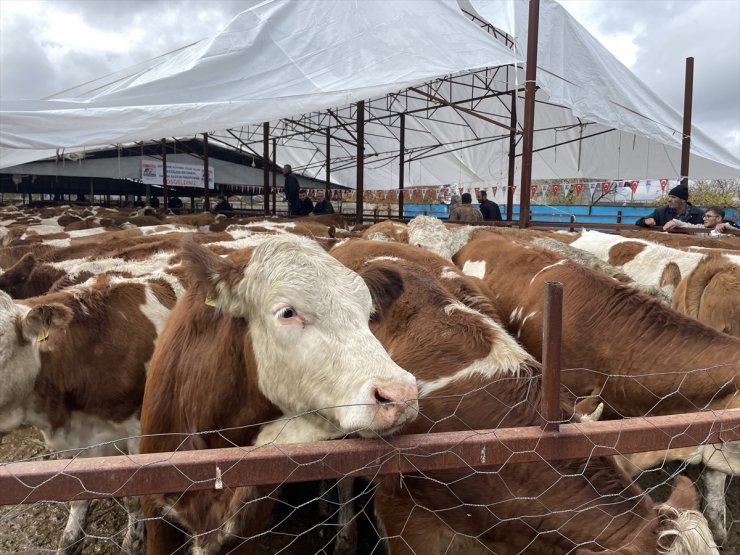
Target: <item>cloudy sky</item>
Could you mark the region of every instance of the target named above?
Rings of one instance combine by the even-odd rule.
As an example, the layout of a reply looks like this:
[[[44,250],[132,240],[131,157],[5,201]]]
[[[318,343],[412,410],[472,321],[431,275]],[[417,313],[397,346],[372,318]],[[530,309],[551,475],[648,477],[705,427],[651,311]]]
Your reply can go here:
[[[175,49],[208,36],[224,26],[251,2],[243,0],[0,0],[0,99],[38,99]],[[740,156],[740,0],[561,0],[562,4],[623,63],[679,112],[683,109],[685,58],[695,57],[693,123],[706,131],[736,156]]]

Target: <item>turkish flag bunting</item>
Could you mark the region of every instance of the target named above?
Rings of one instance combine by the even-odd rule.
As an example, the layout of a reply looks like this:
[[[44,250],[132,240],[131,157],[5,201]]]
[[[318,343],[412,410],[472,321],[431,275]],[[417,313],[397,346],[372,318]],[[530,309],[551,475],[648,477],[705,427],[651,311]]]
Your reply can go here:
[[[536,195],[537,191],[537,185],[532,185],[531,188],[531,194],[532,196]]]
[[[639,181],[633,180],[634,181],[630,181],[630,187],[633,193],[635,193],[638,187],[639,183]]]
[[[664,193],[665,193],[668,183],[668,179],[660,179],[661,192]]]
[[[607,182],[602,182],[602,190],[604,194],[607,194],[609,191],[611,186],[611,182],[605,181]]]
[[[555,183],[554,182],[551,186],[551,190],[553,195],[557,195],[559,191],[559,184]]]

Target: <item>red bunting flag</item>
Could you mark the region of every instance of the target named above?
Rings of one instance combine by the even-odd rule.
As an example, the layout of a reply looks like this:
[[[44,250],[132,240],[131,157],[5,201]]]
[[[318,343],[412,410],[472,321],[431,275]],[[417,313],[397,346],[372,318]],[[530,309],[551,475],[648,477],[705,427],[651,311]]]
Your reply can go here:
[[[661,192],[664,193],[665,193],[668,183],[668,179],[660,179]]]
[[[516,186],[512,186],[511,189],[512,189],[512,193],[515,194],[516,192],[517,187]]]
[[[537,192],[537,185],[531,185],[531,196],[535,196]]]
[[[628,182],[631,184],[629,185],[633,193],[635,193],[637,190],[639,183],[639,181],[635,180]]]
[[[609,191],[611,186],[611,182],[605,181],[606,182],[602,182],[602,190],[604,194],[607,194]]]
[[[551,186],[551,190],[553,195],[557,195],[559,191],[560,187],[561,186],[557,183],[553,183]]]

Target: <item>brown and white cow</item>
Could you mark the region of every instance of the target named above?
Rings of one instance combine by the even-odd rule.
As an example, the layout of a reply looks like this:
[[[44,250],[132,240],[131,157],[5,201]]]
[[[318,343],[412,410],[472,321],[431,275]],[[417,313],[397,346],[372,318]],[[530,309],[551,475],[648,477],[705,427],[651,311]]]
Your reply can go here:
[[[593,457],[588,460],[521,463],[418,474],[393,475],[378,480],[375,496],[376,513],[384,528],[392,553],[545,553],[550,554],[571,552],[658,553],[662,539],[677,534],[670,553],[715,553],[705,519],[693,510],[699,506],[694,488],[686,479],[677,481],[677,489],[668,506],[658,506],[616,467],[612,459]],[[467,277],[449,261],[413,246],[372,241],[349,241],[330,252],[365,278],[376,302],[370,327],[397,363],[415,374],[419,390],[419,418],[403,427],[405,433],[440,432],[540,425],[539,407],[541,388],[539,364],[504,330],[488,290],[479,280]],[[694,521],[692,532],[684,534],[666,520],[666,512]],[[563,420],[573,411],[573,399],[563,393],[560,401]],[[684,544],[694,532],[705,547],[693,552]],[[387,279],[391,269],[398,273],[402,281]]]
[[[0,293],[0,431],[7,432],[28,425],[36,426],[42,433],[47,447],[52,451],[63,451],[65,456],[99,456],[138,452],[139,414],[148,363],[154,350],[155,343],[176,300],[171,286],[159,280],[129,280],[108,276],[99,276],[83,284],[77,285],[60,292],[14,302],[6,293]],[[89,501],[73,501],[59,550],[77,551],[81,546],[83,527]],[[131,553],[143,547],[142,524],[133,511],[129,513],[129,528],[123,546]]]
[[[740,408],[740,339],[723,334],[679,313],[601,273],[534,246],[490,234],[472,241],[455,255],[454,261],[467,274],[482,278],[491,289],[502,311],[509,331],[515,334],[530,353],[542,353],[544,281],[560,281],[564,286],[561,360],[563,384],[577,396],[597,395],[605,404],[604,417],[631,417],[692,412],[700,410]],[[658,462],[673,457],[695,463],[702,462],[711,469],[733,475],[740,473],[740,461],[735,444],[722,444],[660,454]],[[724,538],[724,500],[721,491],[708,495],[716,503],[706,507],[716,538]],[[715,500],[722,498],[721,507]]]
[[[581,233],[581,237],[572,242],[571,246],[593,254],[612,265],[620,268],[637,282],[645,286],[661,287],[671,296],[682,278],[688,275],[703,258],[703,254],[683,251],[641,239],[631,239],[614,234],[586,230]],[[733,262],[740,262],[740,256],[728,255]]]
[[[682,279],[675,291],[671,306],[676,310],[693,318],[721,332],[740,338],[740,266],[731,262],[723,256],[714,255],[703,258],[692,271]]]
[[[213,448],[273,441],[285,442],[318,440],[353,433],[375,436],[397,430],[417,415],[417,389],[414,377],[393,362],[368,327],[372,304],[369,290],[360,276],[343,266],[311,240],[286,234],[269,237],[255,248],[220,257],[191,242],[184,245],[182,257],[194,285],[175,308],[155,352],[149,372],[142,410],[142,452]],[[147,516],[148,555],[174,552],[189,540],[200,553],[217,552],[223,544],[263,533],[272,503],[270,497],[274,486],[234,490],[145,496],[141,502]],[[282,414],[289,418],[265,425],[258,439],[259,426]]]

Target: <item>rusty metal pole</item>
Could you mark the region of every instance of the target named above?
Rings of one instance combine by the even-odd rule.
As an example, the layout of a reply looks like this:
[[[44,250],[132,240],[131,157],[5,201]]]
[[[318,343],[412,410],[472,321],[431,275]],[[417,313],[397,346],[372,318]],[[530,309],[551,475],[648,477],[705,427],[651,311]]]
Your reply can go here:
[[[399,184],[398,207],[398,219],[403,220],[404,200],[403,196],[404,192],[404,182],[405,176],[404,172],[405,160],[405,113],[400,113],[399,156]]]
[[[164,207],[167,211],[168,203],[168,197],[167,174],[167,152],[166,139],[162,138],[160,142],[162,151],[163,171],[163,183]]]
[[[545,286],[545,295],[543,317],[542,390],[541,409],[543,421],[541,428],[546,431],[559,431],[560,411],[560,355],[562,328],[562,317],[563,285],[558,282],[546,281]]]
[[[203,144],[204,154],[204,211],[210,211],[209,188],[209,171],[208,148],[208,134],[204,132],[204,140]]]
[[[508,173],[507,184],[507,208],[506,221],[511,222],[513,218],[514,190],[515,167],[516,151],[516,136],[517,114],[517,98],[518,90],[512,91],[512,99],[510,125],[511,129],[509,141]]]
[[[265,215],[269,215],[270,211],[269,199],[270,191],[269,168],[269,122],[263,122],[263,155],[262,159],[263,167],[263,193],[264,211]]]
[[[276,184],[277,176],[277,172],[276,170],[277,166],[276,157],[277,143],[277,139],[273,137],[272,142],[272,162],[273,166],[272,177],[272,214],[275,215],[277,214],[276,209],[277,183]]]
[[[326,169],[325,192],[325,198],[331,202],[331,184],[330,180],[331,170],[331,145],[330,141],[331,137],[331,131],[329,127],[327,127],[326,132]]]
[[[685,81],[684,110],[683,119],[683,130],[681,164],[681,185],[688,188],[689,163],[690,155],[691,138],[692,116],[693,90],[694,58],[689,56],[686,60]]]
[[[525,106],[523,136],[523,148],[520,197],[520,227],[524,228],[529,226],[530,192],[532,173],[533,141],[536,83],[536,72],[538,36],[539,0],[529,0],[529,13],[527,55],[525,78]]]
[[[363,214],[364,208],[363,204],[364,188],[364,101],[360,100],[357,104],[356,125],[357,123],[357,163],[356,186],[356,223],[360,225],[363,221]]]

